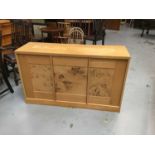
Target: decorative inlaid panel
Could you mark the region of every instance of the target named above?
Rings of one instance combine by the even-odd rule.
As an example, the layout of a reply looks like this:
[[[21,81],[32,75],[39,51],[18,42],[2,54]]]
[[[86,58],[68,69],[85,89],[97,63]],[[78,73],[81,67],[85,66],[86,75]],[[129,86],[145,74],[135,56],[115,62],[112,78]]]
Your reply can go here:
[[[55,66],[54,68],[55,76],[56,92],[66,93],[85,94],[86,92],[86,86],[87,72],[87,68],[81,67],[62,66]]]
[[[53,77],[51,73],[51,69],[50,65],[44,64],[45,65],[41,64],[42,65],[36,64],[30,64],[30,69],[32,77],[32,83],[34,92],[35,91],[44,91],[53,92]]]
[[[110,69],[96,68],[89,68],[89,74],[88,91],[88,95],[92,96],[107,97],[111,97],[112,81],[113,81],[114,69]]]

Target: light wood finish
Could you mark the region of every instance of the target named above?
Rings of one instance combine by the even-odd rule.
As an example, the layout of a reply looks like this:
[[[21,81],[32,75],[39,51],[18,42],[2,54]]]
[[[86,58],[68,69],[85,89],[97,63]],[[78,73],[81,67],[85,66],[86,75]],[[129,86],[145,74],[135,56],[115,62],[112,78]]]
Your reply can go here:
[[[56,65],[67,66],[65,65],[70,66],[82,66],[87,67],[88,61],[86,58],[82,58],[70,57],[53,57],[53,64]]]
[[[104,45],[106,46],[100,45],[87,45],[71,44],[69,45],[63,44],[45,43],[34,42],[30,42],[19,48],[16,51],[17,54],[31,54],[36,55],[34,54],[41,55],[45,55],[64,56],[74,56],[79,57],[102,58],[106,58],[113,59],[111,58],[118,59],[129,59],[130,57],[128,51],[125,46],[115,45]]]
[[[2,46],[7,46],[12,44],[12,33],[11,28],[12,30],[12,23],[11,25],[10,20],[0,20],[0,29],[2,32]]]
[[[92,58],[94,59],[90,59],[89,66],[90,67],[104,68],[115,68],[116,66],[116,61],[114,60],[100,59],[96,59]]]
[[[21,73],[23,76],[23,83],[25,88],[26,96],[28,97],[41,98],[50,99],[54,99],[55,95],[53,80],[53,74],[52,72],[53,68],[50,57],[46,56],[27,56],[19,55],[19,60],[18,60],[21,65],[20,67],[22,68]]]
[[[106,65],[95,66],[89,67],[88,82],[88,96],[87,94],[88,99],[87,100],[89,104],[93,103],[100,104],[118,105],[119,105],[120,102],[121,92],[123,86],[123,82],[125,74],[125,71],[127,67],[127,63],[129,62],[122,60],[110,60],[109,66],[106,60],[105,63]],[[110,65],[113,63],[112,62],[114,62],[115,66],[114,65]],[[99,61],[101,61],[100,59]]]
[[[65,106],[73,107],[88,108],[102,110],[115,111],[119,111],[121,106],[122,95],[127,74],[127,70],[129,62],[130,56],[127,50],[124,46],[113,46],[81,45],[61,44],[33,43],[29,43],[16,50],[16,56],[18,60],[18,64],[20,69],[20,74],[22,81],[24,89],[26,102],[31,103]]]
[[[64,29],[63,36],[64,37],[69,35],[69,31],[71,27],[70,23],[66,22],[57,22],[58,28],[60,28]]]
[[[85,67],[80,67],[77,65],[71,66],[67,66],[67,65],[65,66],[54,66],[55,79],[56,89],[56,100],[69,101],[86,102],[86,96],[87,78],[87,68]]]
[[[63,33],[59,33],[58,36],[56,36],[54,37],[57,43],[68,43],[69,36],[69,32],[71,27],[71,24],[67,22],[57,22],[57,26],[58,28],[62,28],[63,29]]]

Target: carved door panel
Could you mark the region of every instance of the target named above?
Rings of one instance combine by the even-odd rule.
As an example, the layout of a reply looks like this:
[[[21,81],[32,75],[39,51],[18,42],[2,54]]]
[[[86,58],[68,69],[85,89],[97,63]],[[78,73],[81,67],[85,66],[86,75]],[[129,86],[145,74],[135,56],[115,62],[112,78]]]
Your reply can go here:
[[[88,60],[84,58],[76,58],[58,57],[54,57],[53,59],[55,78],[55,82],[56,96],[56,100],[63,101],[77,102],[79,103],[86,104],[86,98],[87,80],[87,68]]]
[[[50,99],[54,100],[55,98],[54,86],[53,81],[53,68],[50,56],[30,56],[26,55],[28,56],[20,56],[19,59],[22,69],[23,73],[23,80],[25,88],[25,92],[28,98],[29,97],[44,99]]]
[[[89,63],[88,76],[88,91],[87,103],[90,104],[110,105],[118,106],[119,102],[121,98],[121,92],[123,85],[127,63],[126,61],[118,60],[91,59],[90,59]]]

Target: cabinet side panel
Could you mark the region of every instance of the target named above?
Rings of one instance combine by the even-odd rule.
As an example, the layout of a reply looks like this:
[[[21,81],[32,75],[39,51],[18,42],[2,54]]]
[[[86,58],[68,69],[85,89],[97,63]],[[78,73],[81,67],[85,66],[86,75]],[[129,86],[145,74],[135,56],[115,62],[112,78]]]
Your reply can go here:
[[[119,106],[120,106],[120,103],[123,89],[125,76],[126,74],[127,65],[128,61],[126,60],[119,60],[117,61],[117,65],[116,67],[113,81],[112,94],[112,105]]]
[[[19,54],[15,54],[17,62],[18,69],[19,73],[19,75],[22,85],[23,91],[25,98],[27,98],[26,94],[26,90],[25,90],[23,78],[20,64],[20,55]]]
[[[30,80],[29,79],[30,72],[28,68],[28,64],[26,60],[26,56],[24,55],[19,55],[17,56],[18,58],[18,66],[20,66],[20,74],[22,81],[25,92],[26,97],[30,97],[33,98],[34,96],[32,90],[32,81]]]
[[[50,56],[40,56],[24,55],[20,55],[19,58],[19,62],[21,70],[22,77],[26,95],[27,97],[45,99],[49,99],[54,100],[55,98],[54,86],[53,79],[53,67],[51,61]]]

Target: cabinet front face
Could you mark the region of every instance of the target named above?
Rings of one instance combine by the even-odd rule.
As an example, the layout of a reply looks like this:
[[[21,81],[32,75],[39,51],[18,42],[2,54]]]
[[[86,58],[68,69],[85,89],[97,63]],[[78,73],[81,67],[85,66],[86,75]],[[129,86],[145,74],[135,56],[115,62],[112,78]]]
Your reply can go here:
[[[54,70],[55,78],[55,84],[56,96],[56,100],[62,101],[77,102],[84,104],[86,104],[86,99],[87,81],[87,69],[88,59],[82,58],[63,57],[53,57]]]
[[[46,56],[42,55],[38,56],[32,55],[22,55],[18,54],[17,56],[23,83],[27,101],[43,103],[58,105],[73,106],[100,109],[108,108],[119,112],[124,83],[128,64],[128,60],[105,59],[97,58],[86,58],[55,56]]]
[[[22,55],[24,56],[19,56],[19,59],[21,67],[23,78],[24,85],[25,89],[25,94],[26,92],[27,97],[46,99],[55,99],[54,87],[53,78],[53,72],[52,59],[48,56],[26,56]]]
[[[96,59],[90,59],[89,63],[88,76],[88,90],[87,103],[90,104],[109,105],[119,106],[120,101],[121,97],[123,84],[127,62],[122,60],[114,60]]]

